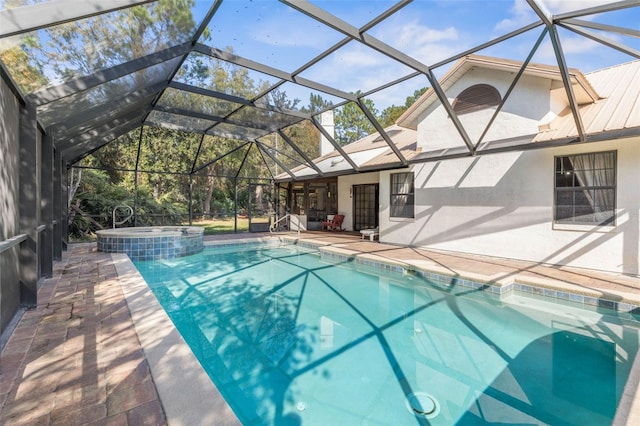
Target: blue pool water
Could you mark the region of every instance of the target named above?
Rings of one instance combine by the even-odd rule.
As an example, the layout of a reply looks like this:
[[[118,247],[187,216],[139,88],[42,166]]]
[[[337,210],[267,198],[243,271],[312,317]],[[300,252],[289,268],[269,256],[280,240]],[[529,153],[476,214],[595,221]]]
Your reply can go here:
[[[454,425],[499,424],[610,425],[638,347],[639,336],[637,324],[601,309],[587,310],[567,302],[562,304],[514,294],[500,300],[487,292],[428,282],[420,278],[388,273],[377,274],[347,262],[334,264],[322,260],[317,252],[292,246],[258,246],[232,250],[208,248],[196,255],[169,260],[139,261],[134,263],[194,353],[244,425],[410,425],[415,424]]]

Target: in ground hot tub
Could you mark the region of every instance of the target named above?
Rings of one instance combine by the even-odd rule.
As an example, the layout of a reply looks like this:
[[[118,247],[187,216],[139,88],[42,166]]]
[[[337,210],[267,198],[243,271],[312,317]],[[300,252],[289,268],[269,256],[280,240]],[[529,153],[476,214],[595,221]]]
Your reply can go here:
[[[97,231],[98,240],[97,245],[98,250],[109,253],[125,253],[133,260],[151,260],[181,257],[201,252],[203,248],[203,236],[204,228],[189,226],[158,226],[156,227],[139,227],[121,228]]]

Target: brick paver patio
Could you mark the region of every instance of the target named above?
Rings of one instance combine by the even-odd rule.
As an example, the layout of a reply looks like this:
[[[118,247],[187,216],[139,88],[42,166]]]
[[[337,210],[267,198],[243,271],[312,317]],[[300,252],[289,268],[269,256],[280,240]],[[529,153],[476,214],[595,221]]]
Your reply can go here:
[[[143,352],[140,346],[110,255],[95,252],[95,244],[71,245],[63,260],[55,263],[53,277],[46,280],[38,291],[38,308],[25,312],[3,350],[0,359],[0,425],[59,425],[100,424],[127,425],[161,425],[167,423]]]

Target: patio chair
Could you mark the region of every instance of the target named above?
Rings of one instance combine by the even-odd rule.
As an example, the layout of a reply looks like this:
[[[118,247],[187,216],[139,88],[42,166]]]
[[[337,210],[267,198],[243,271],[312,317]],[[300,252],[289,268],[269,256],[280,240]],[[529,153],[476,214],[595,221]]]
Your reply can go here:
[[[322,230],[334,231],[335,230],[342,230],[342,226],[345,216],[343,215],[338,214],[334,216],[332,220],[324,221],[322,223]]]

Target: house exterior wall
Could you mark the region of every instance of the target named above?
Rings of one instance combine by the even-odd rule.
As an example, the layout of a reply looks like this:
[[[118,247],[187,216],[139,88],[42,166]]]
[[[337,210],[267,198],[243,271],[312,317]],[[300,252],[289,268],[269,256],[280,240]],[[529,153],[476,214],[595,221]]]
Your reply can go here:
[[[0,242],[20,234],[19,219],[19,103],[3,79],[0,79],[0,119],[2,123],[0,129]],[[19,247],[15,246],[0,254],[0,333],[4,330],[18,309],[20,303],[19,266],[18,252]]]
[[[538,126],[550,122],[566,105],[551,96],[551,80],[528,76],[522,76],[520,80],[506,101],[497,119],[483,140],[486,141],[497,140],[538,133]],[[439,102],[435,102],[420,116],[417,131],[418,146],[427,151],[464,146],[464,142],[446,112]],[[515,75],[480,69],[472,69],[446,91],[450,104],[464,90],[476,84],[488,84],[496,88],[503,99]],[[496,109],[492,108],[460,115],[459,119],[473,143],[477,142]]]
[[[352,192],[351,190],[353,185],[370,184],[378,184],[380,172],[374,172],[370,173],[365,173],[354,175],[338,176],[338,213],[346,215],[342,226],[346,230],[353,231],[353,205]]]
[[[639,274],[640,238],[640,167],[640,136],[628,139],[518,152],[512,152],[412,165],[411,169],[415,174],[415,219],[389,218],[389,184],[391,171],[380,172],[380,242],[471,253],[633,274]],[[554,225],[554,156],[617,150],[616,226],[610,227],[572,227],[563,230]]]

